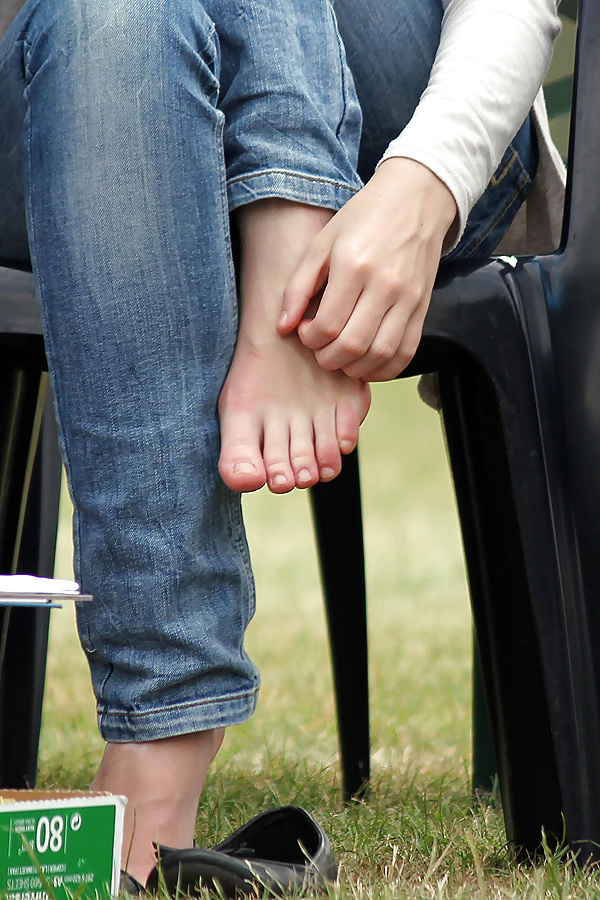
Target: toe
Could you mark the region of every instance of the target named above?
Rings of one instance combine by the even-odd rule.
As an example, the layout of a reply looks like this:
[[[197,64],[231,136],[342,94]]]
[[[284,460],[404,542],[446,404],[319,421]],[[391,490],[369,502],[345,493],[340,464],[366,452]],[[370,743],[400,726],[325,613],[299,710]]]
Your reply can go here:
[[[342,454],[349,454],[356,446],[358,441],[359,429],[368,411],[370,404],[370,390],[367,384],[363,384],[360,393],[354,395],[350,398],[342,398],[337,405],[336,416],[336,432],[338,445]]]
[[[292,423],[290,431],[290,460],[294,473],[296,488],[309,488],[319,481],[319,469],[315,452],[315,441],[313,425],[309,418],[305,416],[298,416]]]
[[[266,474],[261,452],[262,429],[249,414],[229,411],[221,416],[221,449],[219,461],[219,472],[224,482],[232,489],[239,492],[250,492],[260,489],[266,482]]]
[[[319,480],[325,482],[333,480],[341,472],[341,459],[336,427],[335,409],[331,415],[327,415],[323,420],[323,416],[315,423],[315,447],[318,470]]]
[[[290,435],[288,423],[279,417],[275,417],[265,426],[265,436],[263,454],[268,487],[272,492],[277,494],[290,492],[295,486],[295,477],[290,460]]]

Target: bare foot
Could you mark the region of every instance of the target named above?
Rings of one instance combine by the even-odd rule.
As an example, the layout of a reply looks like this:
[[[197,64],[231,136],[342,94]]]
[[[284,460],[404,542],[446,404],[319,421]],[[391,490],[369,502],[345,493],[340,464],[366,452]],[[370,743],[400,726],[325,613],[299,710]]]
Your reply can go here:
[[[189,847],[193,845],[196,815],[199,800],[209,766],[221,746],[225,729],[215,729],[156,741],[137,743],[108,743],[98,772],[91,785],[92,790],[105,791],[127,796],[122,859],[122,867],[144,886],[155,861],[153,842],[173,847]]]
[[[237,211],[242,241],[241,306],[240,330],[232,365],[219,400],[221,435],[220,475],[229,487],[240,492],[254,491],[266,484],[276,494],[334,479],[341,469],[341,454],[350,452],[356,445],[359,428],[369,408],[370,393],[367,385],[340,372],[326,371],[319,366],[312,351],[303,346],[296,332],[283,336],[277,334],[276,325],[286,284],[311,241],[332,215],[329,211],[280,200],[268,200],[254,203]]]
[[[296,333],[283,338],[273,334],[261,342],[240,334],[233,363],[220,398],[220,411],[222,447],[219,468],[223,480],[233,489],[241,492],[259,489],[266,483],[273,493],[286,493],[295,487],[306,488],[320,481],[329,481],[337,476],[341,468],[341,453],[348,453],[356,446],[359,428],[369,408],[370,396],[368,385],[338,372],[327,372],[317,364],[313,352],[304,347]]]

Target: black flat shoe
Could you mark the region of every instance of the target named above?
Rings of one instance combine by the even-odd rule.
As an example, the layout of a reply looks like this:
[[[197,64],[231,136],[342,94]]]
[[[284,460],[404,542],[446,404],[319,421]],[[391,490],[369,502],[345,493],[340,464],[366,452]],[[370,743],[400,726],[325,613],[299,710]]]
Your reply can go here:
[[[199,887],[211,889],[227,898],[264,893],[278,896],[311,888],[324,889],[327,882],[334,881],[337,876],[337,866],[329,838],[318,823],[302,807],[286,806],[260,814],[211,849],[194,848],[181,850],[157,847],[158,864],[150,874],[146,890],[155,893],[162,884],[172,896],[179,890],[183,894],[199,895]]]

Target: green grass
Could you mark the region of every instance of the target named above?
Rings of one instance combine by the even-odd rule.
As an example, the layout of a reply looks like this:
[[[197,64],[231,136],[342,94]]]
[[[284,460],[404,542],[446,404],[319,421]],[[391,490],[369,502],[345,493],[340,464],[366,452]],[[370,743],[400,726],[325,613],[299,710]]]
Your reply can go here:
[[[329,831],[340,862],[340,881],[331,895],[354,900],[477,898],[600,898],[598,876],[577,870],[564,854],[550,854],[536,866],[518,866],[506,849],[500,805],[489,800],[473,803],[470,787],[470,616],[458,527],[438,417],[417,400],[413,381],[375,387],[373,408],[361,435],[361,456],[369,605],[373,782],[368,800],[346,806],[341,803],[335,722],[326,635],[308,500],[302,493],[276,498],[263,491],[246,499],[245,511],[257,583],[258,609],[246,642],[262,673],[263,685],[257,713],[249,723],[229,730],[198,812],[199,841],[211,844],[257,812],[279,804],[297,803],[311,810]],[[40,761],[40,784],[74,787],[88,784],[103,747],[96,733],[88,673],[76,640],[71,612],[65,608],[53,617]],[[69,507],[65,503],[57,575],[70,575]]]

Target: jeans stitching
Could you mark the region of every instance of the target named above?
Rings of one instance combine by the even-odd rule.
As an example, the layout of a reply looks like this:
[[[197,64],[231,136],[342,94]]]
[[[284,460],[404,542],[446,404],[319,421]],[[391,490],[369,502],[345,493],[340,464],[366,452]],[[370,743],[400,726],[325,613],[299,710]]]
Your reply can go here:
[[[333,9],[330,3],[330,15],[331,15],[335,32],[338,50],[338,57],[340,69],[341,89],[342,99],[343,105],[342,114],[336,130],[336,136],[340,141],[340,136],[347,117],[348,106],[347,101],[347,86],[343,52],[342,51],[342,44]]]
[[[202,699],[196,699],[185,703],[175,704],[140,711],[130,710],[110,710],[103,708],[99,715],[100,719],[104,724],[110,717],[121,718],[134,718],[138,719],[150,716],[154,716],[178,710],[183,710],[216,705],[222,703],[236,702],[257,696],[258,692],[258,685],[252,689],[237,693]]]
[[[358,193],[359,188],[345,182],[322,176],[316,176],[292,170],[284,169],[271,168],[236,176],[227,180],[229,186],[238,183],[260,177],[274,175],[281,175],[290,176],[316,183],[329,185],[346,189],[354,193]]]
[[[245,625],[247,626],[254,615],[256,606],[256,592],[255,583],[247,541],[245,535],[241,502],[234,493],[227,489],[227,498],[226,503],[229,522],[233,534],[234,540],[240,556],[244,572],[246,589],[244,596],[245,606]]]
[[[495,174],[491,176],[490,182],[494,187],[499,185],[503,180],[509,173],[513,165],[518,159],[518,152],[514,150],[511,157],[507,163],[504,167],[499,177],[496,177]]]

